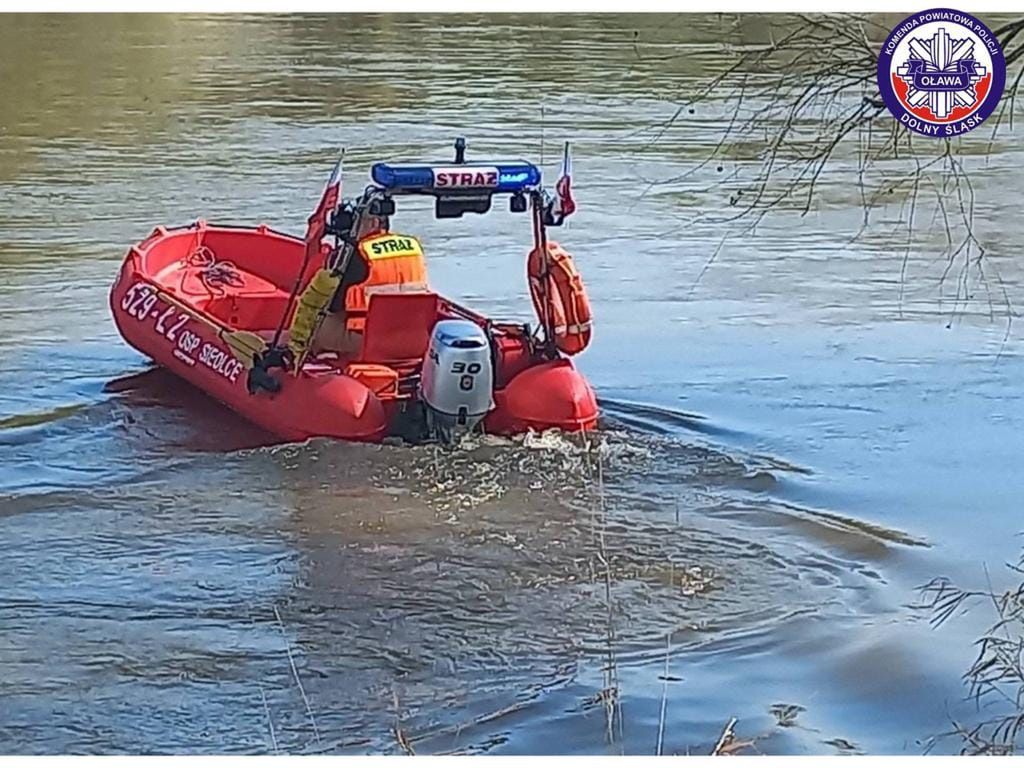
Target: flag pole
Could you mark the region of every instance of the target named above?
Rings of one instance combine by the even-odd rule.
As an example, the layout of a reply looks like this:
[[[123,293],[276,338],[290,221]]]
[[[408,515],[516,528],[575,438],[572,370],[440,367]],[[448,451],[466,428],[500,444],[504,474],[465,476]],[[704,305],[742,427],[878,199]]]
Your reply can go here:
[[[314,251],[313,243],[308,240],[309,230],[307,230],[307,241],[305,245],[302,263],[291,291],[283,313],[275,332],[271,346],[273,348],[277,348],[285,325],[301,286],[302,281]],[[328,200],[331,186],[337,184],[339,189],[336,197],[340,198],[340,178],[345,152],[344,147],[336,164],[333,169],[316,210],[310,217],[309,222],[310,230],[313,226],[313,219],[319,215],[324,219],[320,224],[325,224],[330,211],[320,210]],[[321,231],[320,237],[315,238],[315,251],[319,254],[320,242],[323,234]],[[335,205],[330,207],[336,207],[338,200],[335,200]]]

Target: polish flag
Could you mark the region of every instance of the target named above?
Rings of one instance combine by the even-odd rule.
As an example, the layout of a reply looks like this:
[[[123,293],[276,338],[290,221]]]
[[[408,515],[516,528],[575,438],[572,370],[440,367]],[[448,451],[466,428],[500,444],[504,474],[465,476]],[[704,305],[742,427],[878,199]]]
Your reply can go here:
[[[340,198],[342,182],[342,156],[335,165],[325,187],[318,206],[308,219],[308,225],[305,239],[306,257],[311,258],[319,253],[321,241],[325,233],[329,215],[336,207]]]
[[[571,190],[571,163],[569,142],[565,142],[564,152],[560,176],[555,184],[556,198],[552,208],[552,212],[557,221],[561,221],[576,211],[576,206]]]

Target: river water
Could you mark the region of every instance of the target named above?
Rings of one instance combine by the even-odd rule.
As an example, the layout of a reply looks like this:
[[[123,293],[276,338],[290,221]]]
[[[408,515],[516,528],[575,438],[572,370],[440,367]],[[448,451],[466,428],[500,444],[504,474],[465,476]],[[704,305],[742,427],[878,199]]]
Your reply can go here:
[[[688,94],[766,36],[763,17],[417,17],[5,17],[0,27],[0,752],[655,753],[709,753],[730,717],[750,753],[918,753],[956,717],[972,718],[961,680],[984,614],[931,628],[916,587],[939,574],[978,586],[1018,555],[1024,421],[1022,335],[1007,319],[1023,298],[1020,134],[1002,128],[987,157],[972,153],[976,221],[998,289],[970,278],[971,301],[952,306],[939,244],[905,249],[898,206],[882,210],[868,237],[850,243],[862,217],[854,170],[842,159],[820,180],[821,202],[807,216],[781,209],[752,234],[731,236],[690,216],[727,207],[711,167],[683,179],[717,144],[729,115],[714,98],[660,131]],[[557,435],[475,440],[450,454],[429,446],[267,445],[267,437],[150,364],[117,337],[105,299],[126,247],[160,224],[253,221],[300,233],[338,149],[346,148],[347,178],[358,184],[374,159],[446,157],[455,135],[468,136],[471,156],[524,154],[554,172],[561,140],[573,139],[579,211],[559,237],[576,255],[597,313],[596,341],[578,361],[601,396],[606,425],[590,444]],[[398,218],[423,239],[435,288],[490,314],[529,319],[524,267],[529,226],[509,213],[442,223],[414,204]]]

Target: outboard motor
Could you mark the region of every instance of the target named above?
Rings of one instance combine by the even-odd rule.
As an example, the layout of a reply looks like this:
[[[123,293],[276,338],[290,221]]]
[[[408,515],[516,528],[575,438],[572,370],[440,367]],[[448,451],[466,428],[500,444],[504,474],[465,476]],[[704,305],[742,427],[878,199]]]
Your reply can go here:
[[[472,430],[493,406],[493,370],[488,339],[483,330],[470,320],[440,320],[435,324],[422,370],[420,386],[420,398],[425,407],[428,429],[444,442],[452,442],[457,435]]]

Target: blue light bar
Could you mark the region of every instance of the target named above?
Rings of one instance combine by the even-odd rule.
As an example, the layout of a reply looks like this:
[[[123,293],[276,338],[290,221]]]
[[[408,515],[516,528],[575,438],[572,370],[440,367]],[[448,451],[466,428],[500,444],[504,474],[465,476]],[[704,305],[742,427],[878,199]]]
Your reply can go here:
[[[389,191],[396,192],[440,194],[447,193],[514,193],[538,187],[541,181],[541,172],[537,167],[527,161],[509,161],[497,163],[471,163],[456,165],[394,165],[386,163],[374,164],[371,171],[373,181]]]

